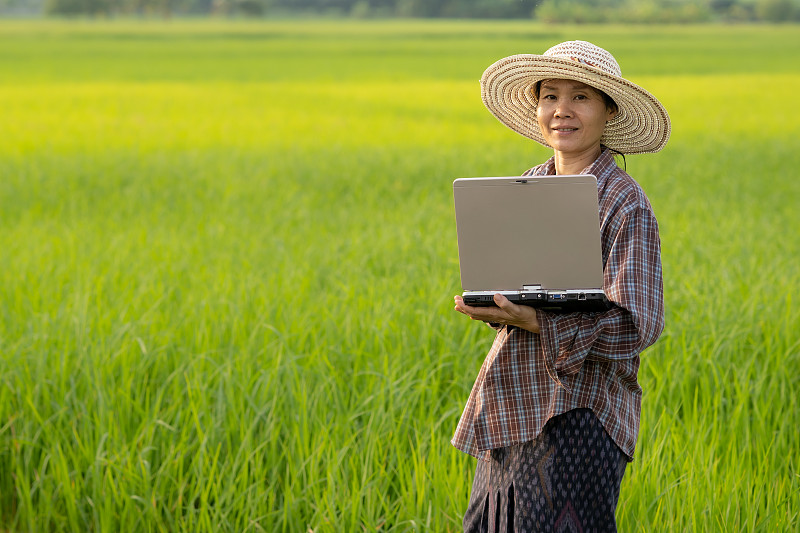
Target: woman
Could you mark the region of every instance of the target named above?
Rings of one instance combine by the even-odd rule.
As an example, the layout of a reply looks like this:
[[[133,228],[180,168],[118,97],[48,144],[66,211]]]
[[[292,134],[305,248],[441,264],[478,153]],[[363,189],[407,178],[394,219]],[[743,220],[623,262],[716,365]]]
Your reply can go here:
[[[637,380],[640,352],[656,341],[664,326],[659,230],[651,207],[641,187],[614,162],[613,155],[660,151],[669,139],[670,124],[666,109],[648,92],[623,78],[616,60],[606,51],[582,40],[558,44],[541,55],[514,55],[489,66],[480,81],[484,104],[505,126],[554,150],[554,157],[523,175],[591,174],[597,177],[604,271],[604,292],[614,305],[606,312],[556,314],[513,304],[499,294],[494,297],[497,307],[470,307],[457,295],[455,310],[498,329],[496,339],[482,366],[456,430],[452,445],[479,458],[464,524],[464,531],[616,531],[615,513],[621,481],[628,461],[632,460],[639,429],[641,390]]]

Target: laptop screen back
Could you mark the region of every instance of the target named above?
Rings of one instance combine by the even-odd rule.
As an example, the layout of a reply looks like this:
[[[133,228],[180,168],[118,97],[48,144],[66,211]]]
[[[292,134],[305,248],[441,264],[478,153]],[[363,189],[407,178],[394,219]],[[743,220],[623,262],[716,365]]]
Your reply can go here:
[[[597,289],[602,287],[603,278],[596,177],[588,175],[576,176],[544,176],[489,178],[462,178],[454,181],[454,192],[462,289],[467,290],[520,290],[526,285],[541,285],[543,289]]]

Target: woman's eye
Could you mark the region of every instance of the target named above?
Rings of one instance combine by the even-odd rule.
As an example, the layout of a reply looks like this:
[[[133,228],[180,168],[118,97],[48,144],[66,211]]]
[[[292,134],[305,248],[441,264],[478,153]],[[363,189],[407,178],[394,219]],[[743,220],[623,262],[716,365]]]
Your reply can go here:
[[[545,95],[541,98],[544,100],[553,100],[556,98],[555,95]]]

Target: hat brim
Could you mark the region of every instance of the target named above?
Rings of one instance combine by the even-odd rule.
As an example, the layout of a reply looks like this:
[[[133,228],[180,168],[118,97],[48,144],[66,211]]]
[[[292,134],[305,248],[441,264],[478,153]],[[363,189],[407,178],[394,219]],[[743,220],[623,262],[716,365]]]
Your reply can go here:
[[[500,60],[487,68],[481,79],[481,90],[483,102],[492,114],[509,128],[548,147],[541,132],[535,115],[537,102],[533,92],[534,85],[539,81],[549,79],[568,79],[582,82],[604,92],[614,100],[619,109],[618,115],[607,124],[601,139],[602,144],[623,154],[647,153],[658,152],[667,144],[671,130],[670,119],[664,106],[649,92],[624,78],[612,75],[598,68],[565,58],[528,54],[518,54]]]

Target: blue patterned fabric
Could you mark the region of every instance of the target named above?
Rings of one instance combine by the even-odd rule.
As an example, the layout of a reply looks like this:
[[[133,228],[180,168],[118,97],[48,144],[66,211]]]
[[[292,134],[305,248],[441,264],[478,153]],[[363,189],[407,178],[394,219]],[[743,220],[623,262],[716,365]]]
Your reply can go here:
[[[532,532],[583,533],[616,531],[615,513],[622,479],[627,465],[627,458],[608,435],[590,409],[576,409],[551,419],[536,439],[522,444],[492,451],[489,461],[478,461],[469,505],[463,519],[463,530],[468,533]]]

